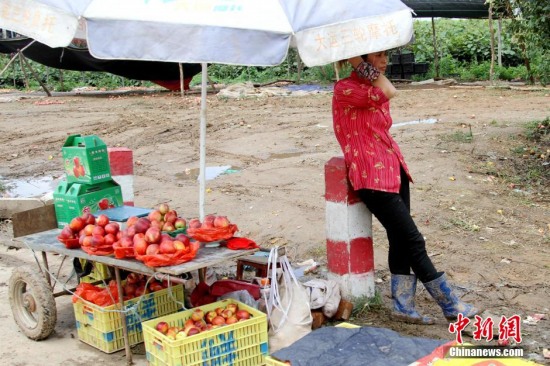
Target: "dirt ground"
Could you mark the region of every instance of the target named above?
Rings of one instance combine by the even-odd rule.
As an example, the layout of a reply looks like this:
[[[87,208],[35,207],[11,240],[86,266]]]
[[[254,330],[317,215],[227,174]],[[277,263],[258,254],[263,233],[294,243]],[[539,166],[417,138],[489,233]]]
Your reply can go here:
[[[399,84],[400,95],[392,102],[393,134],[400,145],[415,180],[412,190],[412,210],[418,226],[427,240],[428,251],[437,268],[446,272],[468,300],[498,316],[546,314],[546,318],[533,325],[522,324],[523,347],[542,364],[542,350],[550,347],[550,219],[548,186],[533,190],[526,186],[512,184],[499,173],[515,156],[511,150],[522,145],[523,124],[550,116],[550,91],[546,89],[454,85],[450,86],[428,85],[417,87]],[[240,227],[240,233],[263,246],[287,245],[291,262],[313,259],[322,265],[318,273],[321,277],[326,263],[325,231],[324,165],[330,158],[341,154],[332,130],[330,92],[315,92],[304,95],[266,96],[239,98],[208,96],[207,167],[231,166],[234,172],[208,181],[205,212],[226,215]],[[199,122],[200,100],[197,94],[183,96],[171,93],[105,94],[67,94],[46,98],[40,93],[16,93],[3,90],[0,94],[0,177],[8,180],[62,176],[61,148],[68,134],[97,134],[110,146],[123,146],[133,150],[135,166],[135,205],[151,207],[168,201],[183,217],[198,217],[199,186],[196,179],[199,162]],[[21,333],[13,320],[8,299],[8,280],[13,268],[35,262],[31,251],[8,249],[11,238],[10,221],[1,225],[0,268],[0,354],[3,364],[26,365],[61,364],[124,364],[124,351],[106,355],[78,341],[70,299],[66,296],[57,299],[58,319],[55,331],[47,340],[36,342],[29,340]],[[379,223],[373,222],[377,287],[384,304],[381,310],[363,312],[354,323],[392,328],[408,335],[454,340],[441,313],[425,291],[420,291],[417,302],[421,311],[438,317],[434,326],[407,325],[390,321],[386,310],[390,305],[386,237]],[[235,263],[228,263],[218,272],[230,274],[235,271]],[[133,357],[137,364],[145,364],[143,349]],[[436,123],[401,123],[436,118]],[[52,258],[54,270],[62,259]]]

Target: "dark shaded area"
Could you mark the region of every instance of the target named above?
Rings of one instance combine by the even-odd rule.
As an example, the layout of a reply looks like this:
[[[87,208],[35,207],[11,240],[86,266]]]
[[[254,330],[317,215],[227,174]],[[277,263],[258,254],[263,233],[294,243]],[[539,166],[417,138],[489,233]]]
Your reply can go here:
[[[416,13],[415,17],[432,17],[455,18],[488,18],[488,11],[489,7],[485,4],[485,0],[402,0],[403,3],[411,8]]]
[[[178,63],[147,61],[123,60],[103,60],[92,57],[87,48],[71,47],[51,48],[36,41],[23,52],[24,56],[34,61],[49,67],[60,69],[78,71],[85,71],[106,72],[131,79],[152,81],[164,86],[172,85],[179,90],[179,82],[180,76]],[[0,53],[9,54],[17,52],[33,41],[29,38],[19,37],[18,38],[0,39]],[[201,72],[201,64],[182,64],[186,89],[192,77]]]

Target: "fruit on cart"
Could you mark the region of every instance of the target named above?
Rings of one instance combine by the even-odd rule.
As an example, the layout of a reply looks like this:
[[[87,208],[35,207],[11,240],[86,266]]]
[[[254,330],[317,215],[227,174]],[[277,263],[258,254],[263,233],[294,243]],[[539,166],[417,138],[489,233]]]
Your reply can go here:
[[[160,253],[165,254],[172,254],[176,252],[177,251],[176,246],[176,241],[165,240],[160,243],[159,248]],[[181,249],[185,249],[185,247],[181,247]],[[179,244],[177,248],[180,248]]]
[[[75,235],[69,226],[65,226],[61,231],[61,232],[59,235],[60,238],[67,239],[71,239],[75,238]]]
[[[181,218],[177,218],[174,223],[174,226],[176,230],[186,229],[187,225],[187,221],[183,218],[179,217]]]
[[[204,228],[213,228],[214,226],[214,221],[216,217],[217,216],[212,215],[209,215],[205,216],[201,227]]]
[[[134,236],[133,243],[134,250],[136,255],[145,255],[147,250],[148,244],[143,237],[138,237]]]
[[[169,324],[163,321],[162,321],[158,323],[157,324],[155,328],[155,329],[164,334],[166,334],[169,328]]]
[[[215,228],[222,228],[227,227],[231,224],[230,223],[226,216],[216,216],[213,223]]]
[[[110,245],[112,246],[117,240],[115,235],[111,234],[106,234],[104,237],[105,243],[106,245]]]
[[[147,217],[151,222],[158,221],[158,222],[162,221],[163,218],[163,214],[158,210],[154,210],[150,212]]]
[[[93,229],[94,231],[95,225],[93,224],[87,224],[84,229],[84,233],[85,235],[90,236],[93,234]]]
[[[110,221],[108,216],[104,214],[100,214],[96,219],[96,225],[97,225],[101,227],[105,227]]]
[[[171,232],[175,230],[175,226],[170,222],[165,222],[162,227],[162,231],[169,232]]]
[[[227,320],[228,319],[235,314],[234,313],[234,312],[226,307],[223,311],[222,310],[221,316]]]
[[[237,311],[235,315],[239,320],[244,319],[248,319],[250,318],[250,314],[247,310],[241,309]]]
[[[136,284],[140,281],[143,276],[139,274],[132,272],[130,273],[129,273],[126,279],[127,282],[132,284]]]
[[[207,312],[205,316],[205,319],[207,323],[212,324],[213,320],[218,314],[213,310],[208,312]]]
[[[146,218],[139,218],[133,227],[134,227],[136,233],[144,233],[150,228],[151,224],[151,222]]]
[[[161,237],[161,232],[158,228],[154,227],[150,227],[145,233],[145,240],[149,243],[157,243],[160,241]]]
[[[238,310],[238,305],[233,303],[229,303],[231,304],[227,304],[225,308],[228,310],[230,310],[234,315]]]
[[[147,219],[150,221],[151,227],[156,227],[160,229],[165,232],[171,232],[180,229],[185,229],[187,225],[187,221],[183,218],[178,216],[177,211],[173,209],[166,203],[161,203],[158,207],[153,210],[148,214]]]
[[[117,235],[120,230],[120,227],[118,223],[114,222],[107,223],[104,227],[106,233],[109,234]]]
[[[95,224],[95,216],[92,214],[88,212],[84,212],[81,217],[85,220],[86,224],[86,225],[91,224]]]
[[[178,217],[177,213],[175,210],[171,209],[164,215],[164,219],[165,223],[174,223]]]
[[[214,317],[210,323],[213,325],[225,325],[226,323],[226,322],[225,318],[219,315],[218,315]]]
[[[221,307],[205,312],[200,308],[196,308],[192,311],[190,316],[185,320],[183,327],[179,328],[168,324],[162,324],[166,321],[161,320],[155,325],[155,329],[171,339],[180,339],[221,327],[250,319],[252,316],[248,310],[244,309],[239,309],[238,304],[232,303],[228,303],[225,307]],[[170,329],[177,330],[177,333],[170,332]],[[228,318],[226,318],[220,314],[228,314]]]
[[[103,227],[98,225],[97,225],[93,228],[92,233],[92,235],[96,235],[103,236],[105,235],[105,231]]]
[[[204,320],[203,319],[205,315],[203,310],[199,308],[197,308],[192,312],[191,317],[191,319],[196,322],[202,320]]]
[[[129,227],[134,226],[137,221],[138,221],[139,217],[135,216],[132,216],[128,218],[126,222],[128,228]]]
[[[82,217],[75,217],[69,222],[69,226],[72,231],[74,232],[78,232],[82,230],[85,227],[86,223],[85,219]]]
[[[194,326],[189,328],[185,331],[186,336],[192,336],[196,334],[198,334],[202,331],[200,329]]]
[[[203,225],[202,224],[198,218],[194,218],[190,220],[188,224],[188,228],[192,229],[199,228]]]
[[[146,255],[155,255],[159,254],[160,250],[159,245],[157,244],[149,244],[147,247],[146,251]]]
[[[170,209],[169,205],[166,203],[161,203],[160,205],[159,203],[158,209],[162,215],[165,215]]]
[[[238,229],[236,225],[231,223],[226,216],[206,215],[202,223],[197,219],[190,220],[187,231],[187,235],[200,242],[210,242],[224,240],[232,238],[235,233]]]
[[[234,315],[231,316],[226,319],[226,324],[228,325],[233,324],[237,322],[238,322],[238,318]]]

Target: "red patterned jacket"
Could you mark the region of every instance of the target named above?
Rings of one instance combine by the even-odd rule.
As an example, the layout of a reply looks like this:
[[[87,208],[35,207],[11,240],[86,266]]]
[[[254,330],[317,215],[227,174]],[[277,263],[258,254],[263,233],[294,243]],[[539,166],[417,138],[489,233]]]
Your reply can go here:
[[[400,173],[400,164],[404,169],[412,183],[412,180],[408,168],[397,144],[389,132],[392,122],[389,99],[385,96],[380,88],[372,86],[370,81],[361,78],[353,71],[350,76],[335,83],[332,105],[334,129],[336,137],[342,149],[349,172],[349,179],[354,189],[370,189],[395,193],[399,192],[401,180]]]

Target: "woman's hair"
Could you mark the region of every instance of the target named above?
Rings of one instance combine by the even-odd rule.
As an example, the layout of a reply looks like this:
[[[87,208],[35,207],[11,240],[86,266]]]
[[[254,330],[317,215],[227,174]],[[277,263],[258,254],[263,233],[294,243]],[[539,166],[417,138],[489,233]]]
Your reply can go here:
[[[336,62],[336,66],[339,71],[342,70],[346,63],[348,63],[348,59],[343,59],[345,60],[340,60]],[[361,55],[362,59],[366,61],[368,54],[363,54],[365,55]]]
[[[338,71],[342,70],[346,63],[348,62],[347,59],[345,60],[340,60],[336,62],[336,67]]]

